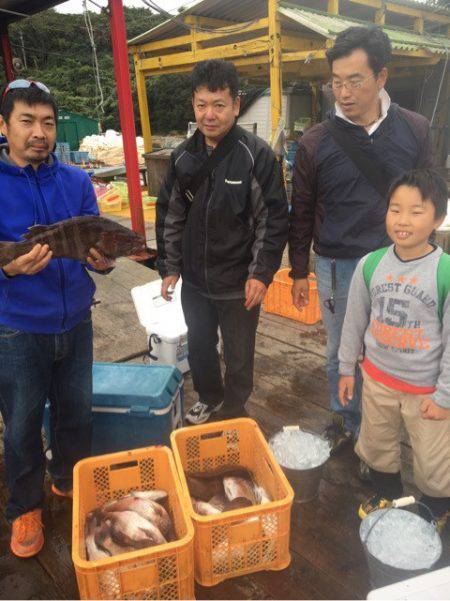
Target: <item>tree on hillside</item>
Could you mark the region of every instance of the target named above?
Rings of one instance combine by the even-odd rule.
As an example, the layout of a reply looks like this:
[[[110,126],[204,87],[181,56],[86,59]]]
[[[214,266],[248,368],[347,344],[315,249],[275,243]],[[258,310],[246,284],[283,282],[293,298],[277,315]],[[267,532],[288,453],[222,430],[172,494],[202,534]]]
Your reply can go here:
[[[21,58],[24,67],[19,76],[44,81],[50,88],[61,107],[100,120],[103,129],[111,128],[120,129],[110,33],[109,18],[105,10],[100,14],[90,13],[95,40],[99,66],[101,84],[105,100],[103,113],[100,108],[92,61],[92,51],[83,15],[77,14],[60,14],[53,10],[49,10],[18,22],[11,26],[10,31],[11,43],[14,56]],[[124,7],[128,38],[134,37],[160,23],[163,19],[146,8],[132,8]],[[131,84],[135,87],[133,74],[134,68],[130,57]],[[136,110],[137,124],[139,128],[139,114]]]

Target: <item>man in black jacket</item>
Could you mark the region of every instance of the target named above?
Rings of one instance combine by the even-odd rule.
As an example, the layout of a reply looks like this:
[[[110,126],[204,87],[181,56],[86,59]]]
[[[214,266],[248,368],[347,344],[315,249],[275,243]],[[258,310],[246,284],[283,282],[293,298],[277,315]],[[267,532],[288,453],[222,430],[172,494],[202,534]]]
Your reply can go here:
[[[300,309],[309,301],[307,276],[310,247],[313,239],[316,256],[316,273],[323,320],[327,333],[327,372],[330,388],[333,420],[325,431],[335,451],[358,434],[360,419],[360,372],[352,401],[344,408],[340,405],[338,395],[338,353],[350,282],[357,263],[365,254],[389,243],[385,228],[387,199],[370,174],[364,173],[338,142],[332,130],[337,130],[340,138],[350,138],[356,150],[356,160],[361,163],[360,155],[381,174],[376,180],[387,183],[410,169],[431,166],[431,151],[428,121],[422,116],[393,104],[384,88],[387,78],[386,65],[392,53],[389,38],[380,28],[351,27],[338,35],[333,48],[326,52],[332,75],[330,85],[336,101],[335,110],[330,114],[331,129],[328,120],[312,127],[301,139],[294,167],[292,206],[289,241],[293,283],[293,304]]]
[[[190,139],[182,143],[172,154],[169,173],[158,197],[156,225],[159,272],[163,280],[161,294],[167,301],[181,274],[183,281],[181,297],[188,330],[189,361],[195,389],[200,399],[187,413],[186,420],[199,425],[223,407],[221,418],[235,417],[244,414],[244,406],[252,390],[255,338],[260,306],[269,285],[280,264],[288,233],[287,201],[280,167],[273,152],[265,142],[235,125],[240,105],[238,76],[234,64],[221,60],[208,60],[197,64],[192,73],[192,98],[198,129]],[[217,347],[219,326],[222,335],[226,370],[223,384]],[[197,179],[197,189],[191,192],[193,177],[206,162],[215,159],[210,172]]]

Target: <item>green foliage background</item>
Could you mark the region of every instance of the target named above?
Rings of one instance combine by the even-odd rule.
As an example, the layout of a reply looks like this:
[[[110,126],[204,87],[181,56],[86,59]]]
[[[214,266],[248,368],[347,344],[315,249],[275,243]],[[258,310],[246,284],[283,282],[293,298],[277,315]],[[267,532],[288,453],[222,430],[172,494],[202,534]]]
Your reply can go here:
[[[104,11],[100,14],[90,13],[97,51],[101,83],[105,100],[104,113],[99,110],[99,97],[95,82],[90,41],[82,14],[60,14],[52,9],[13,24],[10,28],[10,37],[14,57],[20,58],[25,66],[18,76],[40,80],[48,84],[60,107],[100,120],[103,131],[109,128],[120,129],[108,14]],[[190,96],[189,77],[184,74],[148,78],[147,84],[152,126],[154,133],[166,134],[175,131],[185,132],[188,121],[193,118]],[[164,19],[145,8],[130,8],[124,7],[128,40],[150,29]],[[130,71],[134,98],[136,126],[140,135],[140,122],[135,88],[134,67],[130,56]]]

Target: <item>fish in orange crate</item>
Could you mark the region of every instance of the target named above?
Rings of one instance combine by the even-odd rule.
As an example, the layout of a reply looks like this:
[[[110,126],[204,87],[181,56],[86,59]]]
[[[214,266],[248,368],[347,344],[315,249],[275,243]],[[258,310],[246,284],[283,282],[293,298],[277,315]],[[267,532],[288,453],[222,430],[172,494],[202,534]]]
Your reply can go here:
[[[176,540],[176,535],[171,517],[168,509],[161,504],[168,502],[168,496],[165,491],[155,490],[153,491],[131,491],[128,495],[108,502],[103,506],[92,511],[86,516],[85,531],[85,542],[88,560],[95,560],[130,552]],[[161,502],[154,501],[157,497]]]
[[[244,468],[233,466],[225,466],[212,470],[186,474],[187,482],[194,511],[200,515],[213,515],[224,512],[270,502],[271,498],[263,487],[256,484],[252,474]]]

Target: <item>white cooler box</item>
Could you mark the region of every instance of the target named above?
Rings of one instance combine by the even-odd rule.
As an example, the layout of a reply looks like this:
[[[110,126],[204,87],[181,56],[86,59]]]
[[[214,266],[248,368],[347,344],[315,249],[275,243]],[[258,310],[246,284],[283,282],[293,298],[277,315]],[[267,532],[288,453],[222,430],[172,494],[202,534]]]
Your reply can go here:
[[[183,373],[189,372],[187,333],[187,329],[181,304],[181,278],[177,283],[170,302],[164,300],[161,295],[161,278],[147,284],[133,288],[131,292],[140,323],[146,330],[149,342],[150,362],[154,364],[175,366]]]

